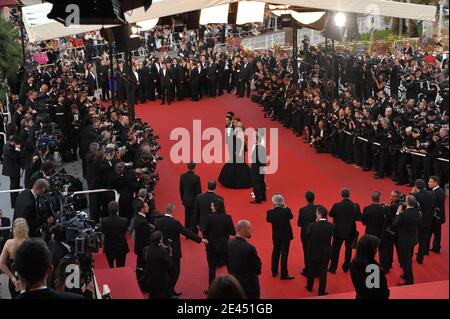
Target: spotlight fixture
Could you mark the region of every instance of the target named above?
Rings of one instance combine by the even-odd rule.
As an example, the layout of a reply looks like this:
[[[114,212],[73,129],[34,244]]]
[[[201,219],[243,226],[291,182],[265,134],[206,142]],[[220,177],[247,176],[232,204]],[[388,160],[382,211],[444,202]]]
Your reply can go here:
[[[345,14],[341,12],[337,12],[334,17],[334,21],[336,26],[339,27],[344,27],[346,24],[346,16]]]

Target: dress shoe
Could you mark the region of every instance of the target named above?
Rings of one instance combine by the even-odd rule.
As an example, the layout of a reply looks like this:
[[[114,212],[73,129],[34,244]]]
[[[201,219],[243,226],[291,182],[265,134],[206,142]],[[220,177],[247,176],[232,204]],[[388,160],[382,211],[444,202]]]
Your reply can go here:
[[[274,278],[277,277],[278,273],[279,272],[275,273],[272,273],[272,277]]]
[[[406,275],[405,277],[405,274],[401,274],[400,277],[401,279],[405,279]]]
[[[416,259],[417,263],[419,264],[423,264],[423,259]]]
[[[377,179],[384,179],[384,177],[377,175],[375,175],[374,178]]]
[[[284,276],[279,279],[283,280],[292,280],[296,277],[288,275],[286,276]]]
[[[307,277],[307,273],[305,269],[303,269],[300,273],[301,275]]]
[[[261,204],[261,201],[250,201],[251,204]]]
[[[347,273],[349,269],[349,267],[347,266],[343,266],[342,268],[344,273]]]
[[[336,271],[334,270],[329,269],[328,272],[332,274],[336,274]]]
[[[206,289],[205,291],[204,289],[204,294],[207,295],[208,293],[208,289]]]
[[[440,249],[431,249],[430,251],[437,254],[440,254]]]
[[[407,184],[405,182],[401,182],[399,181],[395,183],[395,185],[399,185],[399,186]]]
[[[173,291],[172,294],[173,296],[177,296],[177,297],[182,295],[182,293],[180,292]]]
[[[169,298],[172,299],[179,299],[179,297],[174,295],[173,295]]]
[[[328,292],[325,292],[322,294],[319,293],[318,295],[320,296],[324,296],[328,295]]]
[[[313,290],[313,289],[308,287],[307,285],[306,287],[305,287],[307,291],[312,292]]]

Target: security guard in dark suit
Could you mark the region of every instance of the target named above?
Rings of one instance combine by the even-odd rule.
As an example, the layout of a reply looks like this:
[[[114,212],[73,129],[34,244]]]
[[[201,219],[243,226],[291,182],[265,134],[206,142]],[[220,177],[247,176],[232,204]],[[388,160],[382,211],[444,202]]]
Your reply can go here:
[[[180,176],[180,185],[179,187],[181,200],[185,209],[185,221],[184,226],[188,229],[195,232],[195,201],[198,195],[202,192],[201,188],[201,184],[200,177],[193,172],[196,166],[193,162],[187,164],[188,171]]]

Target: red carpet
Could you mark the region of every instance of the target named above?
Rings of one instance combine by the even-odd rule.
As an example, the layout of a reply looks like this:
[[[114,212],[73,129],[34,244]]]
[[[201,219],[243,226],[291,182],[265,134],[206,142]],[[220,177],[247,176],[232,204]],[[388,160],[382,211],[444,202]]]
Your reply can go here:
[[[158,169],[161,179],[156,189],[157,209],[162,210],[167,203],[172,202],[177,206],[177,219],[184,221],[184,209],[181,204],[178,191],[180,174],[186,171],[185,164],[173,164],[170,160],[170,149],[177,141],[170,141],[170,134],[173,128],[180,127],[185,128],[192,132],[193,119],[201,119],[202,129],[209,127],[224,128],[224,118],[227,111],[233,111],[237,117],[241,118],[245,127],[274,127],[279,129],[279,165],[277,173],[266,177],[269,202],[261,205],[249,204],[251,190],[237,190],[225,189],[219,185],[217,192],[225,198],[226,209],[233,217],[234,223],[240,219],[249,219],[254,229],[251,243],[255,245],[263,263],[261,282],[261,294],[263,298],[299,298],[312,297],[317,294],[317,282],[313,294],[305,290],[306,278],[298,274],[303,267],[303,253],[301,249],[299,230],[296,224],[299,208],[305,204],[304,194],[307,189],[316,192],[316,202],[323,205],[329,209],[334,202],[338,201],[341,187],[350,187],[352,199],[363,207],[370,203],[371,191],[378,190],[382,193],[382,201],[388,202],[390,191],[397,188],[390,179],[374,180],[372,172],[366,173],[327,154],[318,154],[299,138],[276,122],[265,119],[259,107],[248,99],[239,99],[231,94],[214,99],[205,99],[197,103],[186,101],[162,106],[157,102],[137,106],[137,115],[150,124],[160,136],[161,150],[164,160],[158,163]],[[280,192],[295,215],[292,224],[295,238],[291,244],[289,263],[289,272],[297,278],[287,282],[271,278],[270,263],[272,245],[270,225],[265,222],[265,211],[271,207],[270,198],[276,192]],[[203,290],[207,288],[207,266],[204,246],[182,238],[183,252],[181,272],[177,290],[183,292],[183,298],[204,298]],[[426,257],[423,265],[413,264],[416,283],[421,283],[448,280],[449,276],[448,257],[448,227],[443,230],[443,246],[440,255],[432,254]],[[329,275],[327,289],[330,294],[353,292],[350,276],[339,268],[336,275]],[[204,191],[208,179],[216,179],[223,164],[208,164],[202,163],[197,165],[197,173],[201,178]],[[388,276],[389,286],[395,286],[399,281],[400,269],[396,261],[393,270]],[[129,253],[126,265],[133,267],[135,260],[134,254]],[[97,262],[96,267],[106,266],[105,262]],[[408,192],[409,188],[401,187],[401,192]],[[342,249],[340,264],[344,261]],[[364,227],[358,225],[361,234]],[[423,291],[424,296],[429,292]]]

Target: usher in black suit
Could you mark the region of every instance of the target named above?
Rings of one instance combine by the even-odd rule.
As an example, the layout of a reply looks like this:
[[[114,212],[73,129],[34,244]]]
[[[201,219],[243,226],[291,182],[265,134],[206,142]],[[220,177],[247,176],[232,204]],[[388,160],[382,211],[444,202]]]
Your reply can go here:
[[[434,235],[433,243],[432,247],[432,251],[436,252],[440,252],[441,246],[441,226],[445,223],[446,219],[445,212],[445,205],[446,193],[441,187],[437,187],[430,192],[433,198],[434,203],[434,207],[438,209],[436,213],[433,221],[432,230],[432,235]]]
[[[385,220],[389,214],[389,210],[387,206],[379,204],[374,204],[367,206],[363,209],[362,220],[362,224],[366,226],[365,234],[373,235],[381,239],[381,235],[383,231]]]
[[[3,148],[3,162],[2,175],[9,176],[10,182],[10,189],[20,189],[20,158],[21,152],[15,149],[15,146],[9,143],[6,143]],[[11,208],[15,208],[15,203],[18,195],[17,193],[10,193],[11,203]]]
[[[202,238],[193,233],[183,226],[178,220],[174,219],[171,215],[166,214],[155,220],[155,225],[156,229],[162,232],[164,241],[166,245],[169,245],[169,240],[173,241],[172,242],[172,250],[173,266],[171,276],[170,292],[174,292],[175,288],[180,272],[180,261],[182,254],[180,239],[181,234],[194,241],[198,243],[202,242]]]
[[[20,217],[26,219],[29,227],[29,231],[30,237],[39,237],[38,228],[41,226],[47,221],[42,217],[38,217],[38,210],[37,201],[35,197],[30,189],[26,189],[21,192],[17,198],[16,205],[14,212],[14,220]]]
[[[141,278],[145,264],[143,253],[143,248],[150,244],[150,239],[152,231],[152,228],[149,223],[145,216],[138,213],[134,218],[134,252],[137,256],[136,273],[138,280]]]
[[[102,228],[102,232],[104,235],[104,246],[103,250],[107,258],[108,262],[110,268],[114,268],[114,260],[116,263],[116,267],[124,267],[125,265],[126,255],[129,251],[129,249],[125,235],[127,231],[128,219],[117,215],[113,215],[102,219],[101,222]]]
[[[350,199],[344,198],[341,202],[335,203],[330,211],[329,216],[333,218],[333,222],[335,225],[335,231],[333,239],[333,249],[330,266],[330,271],[335,272],[338,265],[340,250],[342,245],[345,241],[345,259],[342,267],[345,272],[348,271],[350,260],[351,262],[352,250],[352,244],[356,234],[356,221],[361,221],[361,214],[359,205],[357,203],[353,203]]]
[[[392,225],[392,229],[397,232],[398,239],[397,241],[397,245],[399,257],[399,262],[404,271],[404,279],[406,284],[413,284],[414,280],[412,266],[412,260],[414,247],[417,243],[419,238],[418,231],[421,218],[420,212],[415,208],[407,208],[403,213],[397,214]]]
[[[335,228],[333,224],[324,219],[318,221],[310,224],[307,231],[308,243],[307,251],[308,269],[307,289],[312,290],[314,282],[314,279],[318,274],[319,278],[319,295],[324,295],[326,291],[327,267],[331,257],[332,249],[331,242]]]
[[[316,221],[316,214],[317,206],[309,202],[306,206],[300,208],[298,217],[297,226],[301,228],[301,241],[303,250],[304,258],[304,273],[307,274],[308,265],[307,260],[307,255],[308,239],[307,232],[310,224]]]
[[[290,241],[294,238],[290,221],[293,217],[290,208],[284,207],[276,207],[267,211],[266,221],[272,224],[272,235],[273,247],[271,263],[271,270],[274,277],[278,274],[278,268],[280,260],[280,254],[281,256],[281,278],[285,278],[288,277],[288,267],[287,269]]]
[[[260,169],[266,165],[266,150],[264,146],[260,144],[255,144],[252,154],[251,174],[252,180],[253,190],[255,198],[255,202],[259,203],[266,200],[266,185],[264,180],[265,176],[264,172],[260,172]]]
[[[419,204],[419,210],[421,214],[421,219],[419,225],[418,242],[419,244],[417,256],[417,262],[422,263],[425,255],[429,253],[429,247],[430,243],[432,226],[434,217],[433,218],[434,202],[431,193],[425,190],[421,190],[414,195],[416,199]]]
[[[196,223],[200,228],[203,233],[204,231],[208,216],[212,213],[211,208],[211,204],[214,200],[218,199],[223,201],[223,197],[211,191],[208,191],[199,195],[198,194],[195,204],[195,209]]]
[[[248,299],[260,299],[260,286],[258,277],[261,273],[261,261],[254,246],[248,243],[247,240],[241,237],[235,237],[228,240],[228,265],[227,263],[228,272],[237,278],[244,290]]]
[[[211,284],[215,278],[216,274],[216,268],[227,264],[227,260],[228,242],[230,236],[234,236],[236,233],[234,225],[231,216],[227,214],[221,214],[213,213],[208,216],[203,235],[208,241],[206,248],[207,258],[209,270],[209,284]]]
[[[184,226],[193,232],[195,228],[195,201],[198,195],[201,194],[201,184],[200,177],[192,171],[188,171],[180,176],[180,195],[183,205],[185,208],[185,221]]]

